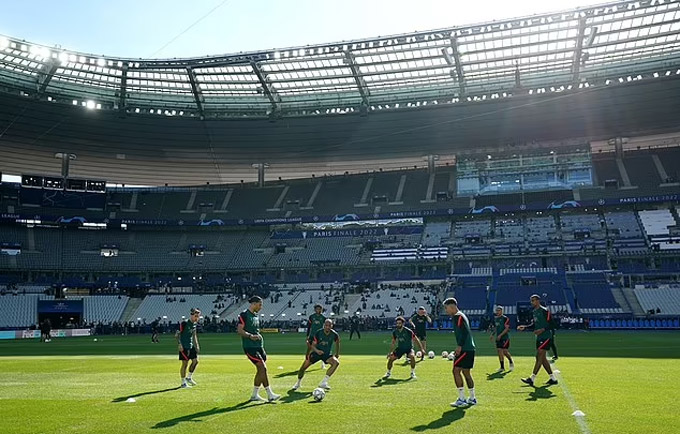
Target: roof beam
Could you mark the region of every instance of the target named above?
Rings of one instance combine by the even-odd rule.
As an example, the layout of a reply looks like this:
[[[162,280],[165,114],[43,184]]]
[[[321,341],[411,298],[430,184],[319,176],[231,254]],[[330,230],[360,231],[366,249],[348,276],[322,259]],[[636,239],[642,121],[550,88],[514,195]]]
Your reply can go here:
[[[262,70],[259,62],[258,62],[252,60],[250,64],[262,87],[262,91],[269,100],[272,106],[272,114],[276,114],[280,113],[281,108],[280,107],[281,102],[282,102],[280,97],[276,91],[272,86],[271,82],[267,76]]]
[[[367,107],[369,104],[370,95],[370,91],[359,69],[359,67],[353,54],[347,49],[344,53],[344,62],[350,69],[352,73],[353,77],[362,99],[362,105]]]
[[[205,99],[198,85],[195,72],[193,68],[187,67],[186,69],[189,79],[192,90],[196,104],[201,120],[205,119],[204,118],[204,109],[203,104]]]
[[[583,44],[586,26],[586,17],[581,17],[579,20],[578,32],[576,38],[576,43],[574,49],[572,69],[572,83],[576,84],[579,80],[580,69],[581,63]]]
[[[127,86],[127,80],[128,66],[126,62],[122,67],[121,83],[119,91],[118,100],[118,110],[121,115],[125,115],[126,111]]]
[[[455,35],[450,38],[450,43],[452,51],[451,55],[446,48],[441,49],[447,63],[451,66],[455,66],[455,79],[457,80],[459,87],[459,97],[463,97],[466,93],[465,88],[465,78],[462,66],[458,44],[457,36]]]
[[[40,98],[44,94],[49,83],[56,72],[59,64],[55,59],[51,58],[42,65],[42,66],[36,77],[36,85],[37,91],[36,98]]]

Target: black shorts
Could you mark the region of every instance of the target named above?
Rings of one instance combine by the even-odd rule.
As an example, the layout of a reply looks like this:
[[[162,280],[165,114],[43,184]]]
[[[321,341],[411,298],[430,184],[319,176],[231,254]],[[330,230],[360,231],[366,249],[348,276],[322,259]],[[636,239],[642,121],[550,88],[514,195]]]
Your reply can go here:
[[[421,333],[423,334],[416,333],[416,335],[418,338],[418,339],[422,341],[426,341],[427,340],[426,336],[426,332]]]
[[[474,367],[475,351],[467,351],[463,350],[461,354],[454,360],[454,368],[471,369]]]
[[[509,349],[510,347],[510,341],[509,339],[505,339],[505,340],[496,341],[496,348],[499,349]]]
[[[547,338],[543,339],[539,338],[536,341],[536,348],[538,349],[547,350],[549,347],[551,343],[552,339],[551,338]]]
[[[195,348],[190,348],[192,349],[181,351],[179,353],[179,360],[185,361],[188,360],[193,360],[197,358],[198,356]]]
[[[331,354],[326,354],[320,355],[317,353],[312,351],[308,356],[308,359],[312,365],[318,362],[318,361],[322,361],[323,363],[327,363],[328,360],[334,356]]]
[[[393,354],[396,359],[400,359],[404,354],[408,355],[413,353],[413,349],[412,349],[405,350],[396,348],[398,349],[394,350],[392,354]]]
[[[257,365],[257,364],[266,362],[267,358],[266,351],[262,348],[244,348],[244,352],[248,358],[253,364]]]

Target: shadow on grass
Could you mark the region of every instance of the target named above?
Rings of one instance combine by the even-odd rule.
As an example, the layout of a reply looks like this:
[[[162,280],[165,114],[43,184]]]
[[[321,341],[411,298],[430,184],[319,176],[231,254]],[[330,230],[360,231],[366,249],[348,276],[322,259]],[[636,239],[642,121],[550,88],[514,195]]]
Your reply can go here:
[[[282,378],[286,377],[297,376],[299,369],[295,370],[278,374],[273,377],[275,378]],[[319,371],[323,370],[319,366],[319,368],[312,369],[308,369],[304,372],[307,373]]]
[[[554,398],[556,397],[549,388],[549,386],[542,386],[538,387],[532,386],[525,386],[522,388],[529,388],[533,389],[529,394],[525,401],[535,401]],[[516,393],[522,393],[521,391]]]
[[[153,426],[152,429],[169,428],[174,426],[182,422],[202,422],[204,418],[211,416],[229,413],[236,411],[248,409],[262,405],[266,405],[266,403],[251,403],[254,405],[247,405],[252,402],[248,400],[230,407],[220,408],[215,408],[175,418],[160,422]]]
[[[487,373],[487,381],[492,381],[498,379],[503,379],[507,374],[508,376],[509,371],[505,371],[501,372]]]
[[[448,426],[464,417],[466,409],[460,408],[454,408],[454,409],[444,412],[440,418],[435,420],[431,422],[426,425],[419,425],[411,428],[411,431],[422,432],[433,429],[440,429]]]
[[[307,399],[312,397],[312,392],[300,392],[289,390],[287,395],[281,398],[278,402],[287,403],[291,403],[302,400]]]
[[[137,398],[143,396],[158,394],[181,389],[178,385],[178,387],[170,388],[159,390],[144,392],[139,393],[127,396],[121,397],[116,398],[111,401],[115,403],[127,401],[127,399],[132,398]]]
[[[411,381],[411,378],[404,379],[386,378],[380,378],[370,387],[374,388],[392,385],[397,385],[397,384]]]

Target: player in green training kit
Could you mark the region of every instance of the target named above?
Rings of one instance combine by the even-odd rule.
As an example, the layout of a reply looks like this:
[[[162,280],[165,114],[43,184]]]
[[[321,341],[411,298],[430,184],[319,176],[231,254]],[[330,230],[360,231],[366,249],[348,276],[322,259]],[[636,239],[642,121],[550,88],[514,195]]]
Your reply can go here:
[[[190,311],[190,319],[181,321],[179,330],[175,335],[178,344],[179,356],[181,362],[180,374],[182,382],[180,387],[185,388],[197,385],[192,377],[198,363],[198,354],[200,350],[196,332],[196,324],[200,317],[201,311],[193,307]],[[188,364],[191,359],[188,377],[186,374]]]
[[[256,366],[257,371],[254,380],[254,389],[251,397],[251,401],[265,401],[259,394],[260,386],[264,386],[268,396],[268,401],[271,402],[278,400],[281,396],[274,393],[271,388],[269,382],[266,364],[267,356],[263,346],[263,338],[259,331],[259,318],[257,314],[262,308],[262,298],[258,296],[253,296],[248,300],[251,306],[239,315],[239,322],[237,328],[238,335],[241,336],[244,351],[249,360]]]
[[[546,384],[551,385],[558,384],[558,381],[554,375],[547,357],[546,353],[552,338],[552,332],[550,328],[551,314],[549,310],[540,304],[540,297],[537,295],[532,295],[530,299],[533,308],[533,320],[531,324],[518,326],[518,330],[522,331],[532,326],[534,327],[534,333],[536,336],[536,349],[537,347],[536,359],[532,375],[528,378],[523,378],[521,381],[533,387],[536,376],[540,370],[542,365],[550,377]]]
[[[423,349],[421,355],[421,360],[423,360],[425,356],[427,350],[427,346],[426,327],[427,323],[432,324],[432,319],[427,313],[424,307],[420,306],[417,310],[417,313],[411,317],[409,321],[410,325],[414,328],[415,333],[422,343]]]
[[[331,319],[326,319],[321,330],[316,331],[310,339],[311,351],[306,357],[298,373],[298,379],[296,383],[293,387],[293,390],[297,390],[301,386],[301,382],[305,372],[309,367],[319,361],[328,362],[331,366],[323,380],[318,387],[329,390],[330,387],[328,383],[331,377],[337,369],[339,365],[339,354],[340,346],[338,333],[333,330],[333,323]],[[335,353],[333,356],[332,347],[335,342]]]
[[[396,317],[396,327],[393,332],[392,343],[388,356],[387,371],[383,378],[389,378],[391,375],[391,371],[394,361],[400,359],[403,355],[407,355],[411,365],[411,379],[416,379],[415,370],[416,363],[413,348],[413,341],[415,340],[422,352],[424,351],[422,343],[412,330],[404,326],[405,320],[402,316]]]
[[[474,382],[470,370],[474,367],[475,351],[475,346],[468,318],[458,309],[457,300],[454,298],[449,298],[444,301],[446,313],[451,316],[457,345],[454,355],[453,373],[454,381],[459,393],[459,398],[450,406],[457,407],[468,405],[472,406],[477,404],[475,393]],[[469,399],[465,400],[463,377],[464,375],[469,391]]]
[[[323,314],[323,307],[317,303],[314,307],[315,313],[309,316],[306,338],[307,350],[306,355],[306,359],[312,350],[311,343],[312,339],[318,330],[323,329],[326,318]],[[322,361],[322,369],[325,369],[325,361]]]
[[[504,364],[504,360],[507,356],[509,363],[509,370],[510,372],[514,370],[514,364],[511,355],[509,351],[510,345],[509,330],[510,332],[510,321],[508,317],[503,314],[503,309],[501,306],[497,306],[495,310],[495,315],[493,325],[494,330],[490,337],[490,340],[495,339],[497,351],[500,363],[500,368],[497,372],[503,372],[505,369]]]

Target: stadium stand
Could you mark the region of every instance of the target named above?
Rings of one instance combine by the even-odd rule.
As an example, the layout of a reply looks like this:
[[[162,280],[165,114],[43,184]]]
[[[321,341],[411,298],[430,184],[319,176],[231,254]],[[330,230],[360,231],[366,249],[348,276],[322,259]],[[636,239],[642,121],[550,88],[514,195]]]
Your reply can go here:
[[[660,285],[657,287],[649,287],[635,286],[634,291],[635,295],[641,306],[645,312],[652,312],[663,315],[680,315],[680,285]]]
[[[37,303],[39,295],[31,295],[6,295],[0,296],[0,327],[8,328],[15,327],[26,327],[37,324]]]
[[[623,313],[624,311],[622,307],[618,305],[612,293],[612,284],[608,283],[604,273],[595,273],[579,274],[578,273],[568,275],[567,279],[570,283],[575,295],[576,304],[582,313],[589,314],[606,314]]]

